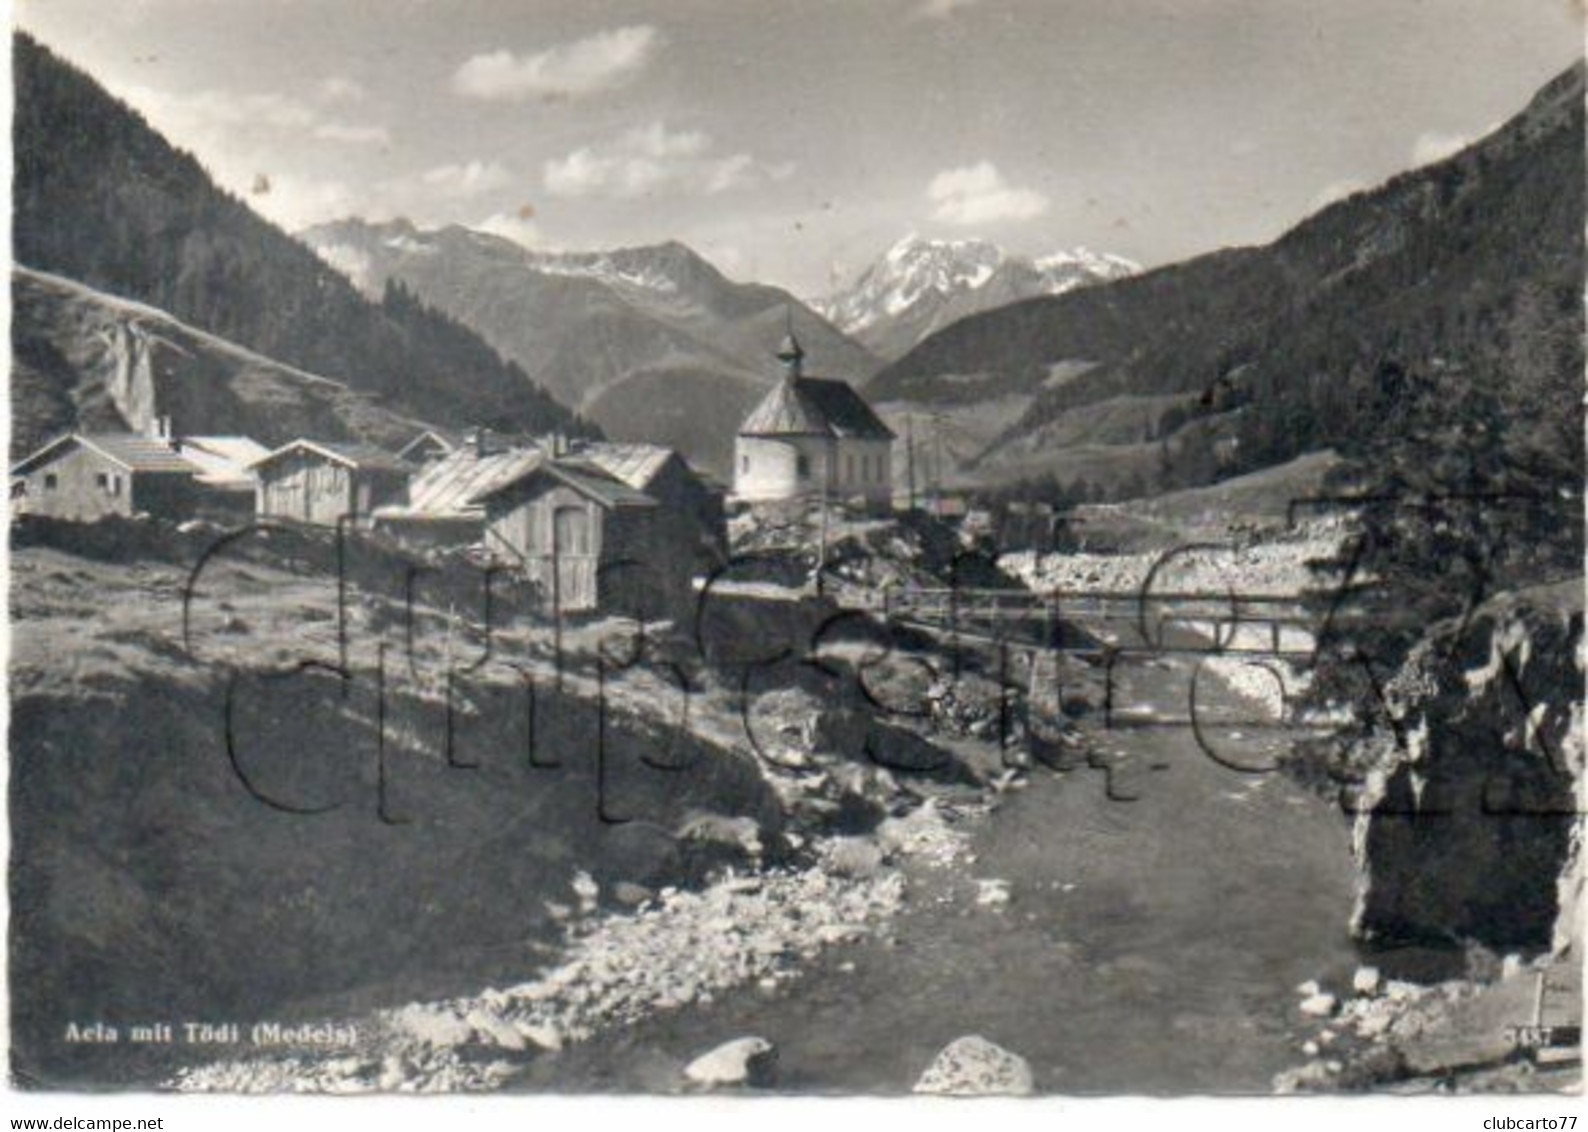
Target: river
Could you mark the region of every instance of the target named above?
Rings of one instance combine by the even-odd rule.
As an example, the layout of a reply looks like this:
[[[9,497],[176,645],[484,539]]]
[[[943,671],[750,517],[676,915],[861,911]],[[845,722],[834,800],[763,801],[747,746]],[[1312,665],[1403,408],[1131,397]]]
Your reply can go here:
[[[1206,756],[1181,726],[1096,727],[1108,768],[1033,769],[1027,788],[1007,794],[999,811],[974,821],[969,858],[949,869],[909,864],[910,900],[884,935],[826,952],[801,978],[772,992],[746,987],[706,1005],[666,1013],[536,1060],[514,1084],[530,1091],[678,1091],[682,1065],[722,1041],[757,1033],[778,1046],[778,1088],[796,1092],[892,1093],[907,1092],[941,1047],[962,1034],[980,1034],[1028,1059],[1039,1091],[1066,1093],[1268,1092],[1273,1073],[1301,1061],[1297,983],[1349,971],[1357,959],[1347,932],[1354,880],[1347,824],[1340,811],[1278,774],[1237,771]],[[1183,715],[1192,660],[1169,656],[1123,672],[1119,702],[1150,724]],[[1266,766],[1287,737],[1233,724],[1210,732],[1242,766]],[[978,903],[981,878],[1007,881],[1008,904]],[[1211,709],[1242,714],[1246,706],[1217,684]]]

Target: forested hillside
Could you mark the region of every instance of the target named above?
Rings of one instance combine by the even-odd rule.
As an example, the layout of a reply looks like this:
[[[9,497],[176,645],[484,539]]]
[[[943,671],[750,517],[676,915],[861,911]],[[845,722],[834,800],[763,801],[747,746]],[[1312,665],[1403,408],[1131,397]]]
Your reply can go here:
[[[260,218],[242,202],[219,189],[194,157],[171,146],[140,117],[86,75],[22,33],[14,38],[15,102],[14,255],[20,264],[77,280],[97,290],[159,307],[192,327],[215,334],[261,354],[381,397],[395,409],[441,424],[464,426],[477,423],[517,431],[584,427],[573,414],[469,330],[394,286],[373,303],[303,245]]]

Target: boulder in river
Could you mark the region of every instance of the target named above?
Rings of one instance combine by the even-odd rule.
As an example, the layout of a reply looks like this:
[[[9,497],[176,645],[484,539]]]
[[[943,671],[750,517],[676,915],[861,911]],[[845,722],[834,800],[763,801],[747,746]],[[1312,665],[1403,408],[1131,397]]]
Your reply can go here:
[[[777,1056],[776,1047],[767,1039],[757,1036],[748,1036],[729,1041],[697,1057],[684,1070],[685,1077],[695,1084],[710,1087],[745,1085],[753,1087],[768,1087],[774,1082]]]
[[[1312,995],[1302,1000],[1299,1005],[1301,1012],[1313,1017],[1331,1017],[1336,1011],[1339,1002],[1333,994],[1321,992]]]
[[[969,1035],[954,1040],[940,1052],[914,1086],[915,1093],[950,1095],[1028,1095],[1034,1091],[1034,1080],[1029,1064],[1024,1058],[978,1035]]]

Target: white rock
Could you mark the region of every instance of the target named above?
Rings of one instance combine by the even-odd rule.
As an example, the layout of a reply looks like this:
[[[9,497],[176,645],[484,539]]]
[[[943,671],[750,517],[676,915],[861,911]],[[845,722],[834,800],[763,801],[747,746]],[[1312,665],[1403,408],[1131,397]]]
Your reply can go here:
[[[596,906],[600,890],[599,885],[588,872],[581,870],[576,872],[570,886],[578,898],[581,910],[587,912],[592,911]]]
[[[692,1061],[684,1070],[685,1077],[694,1083],[709,1087],[745,1084],[755,1086],[769,1085],[775,1075],[776,1049],[770,1041],[757,1035],[732,1040],[716,1047]]]
[[[1338,1004],[1335,996],[1327,993],[1318,993],[1305,998],[1299,1005],[1299,1009],[1305,1014],[1315,1017],[1328,1017],[1334,1014]]]
[[[975,903],[984,906],[999,906],[1008,904],[1010,900],[1009,882],[1001,879],[979,879],[975,882],[979,885]]]
[[[941,1051],[915,1084],[915,1093],[953,1095],[1025,1095],[1034,1092],[1033,1074],[1025,1059],[978,1035],[970,1035],[956,1039]]]
[[[1387,1032],[1394,1020],[1394,1016],[1386,1011],[1367,1015],[1359,1023],[1357,1029],[1358,1034],[1367,1038],[1376,1038]]]
[[[547,1051],[556,1051],[561,1049],[563,1042],[561,1034],[555,1026],[547,1023],[517,1022],[517,1029],[529,1041]]]
[[[823,944],[836,944],[858,939],[866,934],[865,926],[853,924],[826,924],[817,929],[817,937]]]
[[[516,1027],[500,1016],[486,1009],[481,1008],[470,1011],[464,1019],[478,1036],[492,1044],[511,1050],[521,1050],[525,1048],[525,1038]]]
[[[1370,996],[1377,993],[1382,983],[1381,973],[1377,967],[1364,966],[1358,968],[1353,977],[1353,988],[1357,994]]]

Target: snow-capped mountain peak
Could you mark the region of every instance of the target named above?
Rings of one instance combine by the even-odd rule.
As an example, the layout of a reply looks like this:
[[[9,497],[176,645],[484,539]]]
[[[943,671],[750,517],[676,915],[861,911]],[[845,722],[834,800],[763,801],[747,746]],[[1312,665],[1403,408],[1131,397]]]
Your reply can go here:
[[[977,290],[986,284],[1009,257],[999,246],[982,240],[930,240],[911,234],[897,242],[860,276],[854,286],[824,303],[826,315],[846,331],[859,331],[885,317],[897,317],[931,294],[947,297],[960,292]]]
[[[912,233],[894,244],[853,283],[817,306],[837,326],[886,354],[897,354],[938,328],[964,315],[1024,298],[1061,293],[1096,282],[1115,280],[1140,269],[1128,260],[1078,247],[1034,259],[1009,253],[997,245],[981,239],[942,240],[924,238]]]

